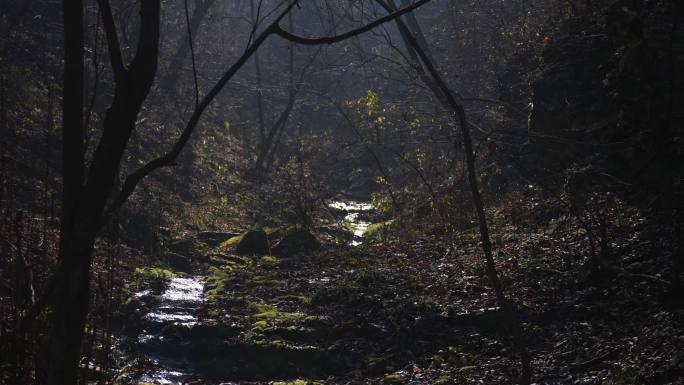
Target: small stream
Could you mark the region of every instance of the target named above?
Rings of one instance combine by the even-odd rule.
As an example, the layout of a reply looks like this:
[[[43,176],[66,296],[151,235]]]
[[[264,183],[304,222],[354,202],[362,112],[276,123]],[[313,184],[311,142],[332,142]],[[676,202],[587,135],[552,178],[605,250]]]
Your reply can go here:
[[[192,369],[192,357],[188,357],[190,331],[199,321],[197,314],[203,303],[204,281],[199,277],[174,277],[169,282],[159,301],[143,318],[143,331],[129,345],[132,359],[137,357],[141,370],[134,380],[139,384],[148,383],[166,385],[181,385],[199,377]],[[329,206],[342,212],[346,229],[354,235],[349,245],[356,246],[362,243],[362,236],[371,223],[360,218],[361,214],[372,210],[372,206],[368,203],[348,201],[333,201]],[[149,289],[135,294],[141,298],[151,296]]]
[[[361,213],[370,211],[373,209],[370,203],[347,201],[334,201],[327,206],[342,211],[346,213],[344,219],[347,228],[350,229],[353,234],[353,239],[348,243],[352,246],[357,246],[362,243],[363,235],[371,224],[370,222],[359,219]]]
[[[149,369],[144,370],[137,382],[168,385],[178,385],[193,377],[190,364],[183,353],[184,346],[188,343],[184,338],[183,334],[197,323],[196,309],[203,304],[204,282],[195,277],[173,277],[169,283],[159,302],[144,318],[145,326],[143,331],[137,338],[133,347],[135,354],[144,357],[149,364]],[[149,295],[149,292],[140,292],[139,296]]]

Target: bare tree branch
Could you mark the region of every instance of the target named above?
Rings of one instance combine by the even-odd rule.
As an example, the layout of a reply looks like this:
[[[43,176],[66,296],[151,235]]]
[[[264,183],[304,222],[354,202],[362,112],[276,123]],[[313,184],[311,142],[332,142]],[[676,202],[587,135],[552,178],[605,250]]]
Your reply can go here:
[[[184,6],[186,25],[188,36],[188,41],[191,57],[192,68],[193,72],[193,76],[195,91],[195,106],[199,105],[199,89],[197,72],[193,42],[192,30],[189,12],[188,7],[188,0],[184,0]]]
[[[304,45],[311,45],[332,44],[354,37],[371,30],[383,24],[391,21],[429,2],[431,0],[420,0],[415,2],[414,2],[403,8],[395,11],[366,25],[354,30],[334,36],[310,38],[299,36],[284,30],[280,26],[276,24],[274,33],[287,40]]]
[[[195,129],[203,112],[231,79],[266,40],[270,35],[275,34],[293,42],[306,45],[332,44],[356,36],[397,18],[427,3],[431,0],[419,0],[402,9],[395,11],[364,26],[340,35],[328,37],[310,39],[297,36],[283,30],[279,25],[283,18],[288,15],[294,6],[299,6],[297,1],[291,2],[285,9],[247,48],[243,54],[224,74],[221,78],[207,94],[195,109],[185,128],[171,150],[166,154],[147,163],[127,177],[119,194],[109,206],[105,212],[104,220],[125,202],[135,190],[138,183],[148,175],[157,169],[175,165],[176,161]]]
[[[137,185],[141,180],[152,172],[160,168],[174,166],[178,157],[187,143],[199,121],[202,114],[213,100],[237,72],[249,59],[264,42],[269,36],[273,34],[277,25],[292,9],[295,5],[294,1],[267,27],[245,51],[241,57],[227,70],[221,78],[200,102],[195,109],[179,138],[169,152],[162,156],[155,159],[144,165],[128,176],[125,180],[121,191],[107,209],[105,215],[105,221],[108,216],[120,207],[130,196],[134,191]]]

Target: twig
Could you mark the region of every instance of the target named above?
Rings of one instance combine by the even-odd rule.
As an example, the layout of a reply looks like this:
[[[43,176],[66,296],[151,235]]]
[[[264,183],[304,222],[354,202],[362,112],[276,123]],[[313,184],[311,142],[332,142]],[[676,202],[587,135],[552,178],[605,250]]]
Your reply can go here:
[[[192,67],[195,91],[195,108],[197,108],[199,104],[199,92],[198,79],[196,65],[192,34],[192,30],[190,22],[188,7],[188,0],[184,0],[184,6],[186,23],[188,35],[188,39],[191,56]]]

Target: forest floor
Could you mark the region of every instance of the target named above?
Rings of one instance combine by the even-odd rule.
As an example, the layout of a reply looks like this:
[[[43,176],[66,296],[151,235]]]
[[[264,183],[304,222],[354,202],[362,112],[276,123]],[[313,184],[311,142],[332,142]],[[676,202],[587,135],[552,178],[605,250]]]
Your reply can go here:
[[[502,317],[483,269],[478,232],[473,229],[449,235],[428,235],[417,239],[358,246],[329,246],[319,253],[289,258],[266,256],[244,257],[216,249],[204,249],[204,262],[193,271],[205,280],[204,304],[195,310],[200,323],[191,328],[179,323],[174,330],[164,330],[168,342],[182,345],[181,353],[192,362],[194,376],[185,383],[276,384],[513,384],[520,365],[510,337],[509,322]],[[587,247],[585,230],[575,221],[561,216],[541,226],[513,226],[511,207],[490,212],[500,276],[523,321],[534,370],[533,382],[540,384],[684,384],[684,313],[681,298],[668,297],[664,279],[669,256],[657,254],[658,229],[648,228],[638,213],[618,206],[611,220],[621,222],[613,231],[610,247],[623,273],[605,278],[586,274]]]

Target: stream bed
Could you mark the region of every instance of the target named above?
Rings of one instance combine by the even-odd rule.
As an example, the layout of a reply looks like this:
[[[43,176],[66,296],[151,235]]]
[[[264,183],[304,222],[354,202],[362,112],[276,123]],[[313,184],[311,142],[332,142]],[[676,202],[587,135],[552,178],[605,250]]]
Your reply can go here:
[[[127,339],[127,355],[130,359],[131,375],[125,383],[146,384],[177,385],[191,383],[203,376],[194,369],[197,357],[192,356],[197,347],[193,345],[194,327],[202,322],[201,316],[203,307],[205,283],[202,277],[184,276],[177,276],[170,279],[161,295],[145,290],[135,294],[140,299],[151,299],[154,304],[142,318],[142,330],[137,336]],[[337,210],[345,228],[351,234],[350,245],[355,246],[362,244],[364,233],[371,224],[365,217],[373,208],[369,203],[349,201],[335,201],[329,204],[330,208]]]
[[[203,301],[204,282],[196,277],[173,277],[158,302],[144,318],[144,328],[142,332],[132,344],[131,350],[146,363],[137,380],[138,383],[146,383],[170,385],[177,385],[183,383],[194,376],[192,366],[184,352],[184,348],[189,343],[184,337],[184,332],[192,328],[199,320],[196,314]],[[140,292],[139,296],[149,295],[149,292]]]

